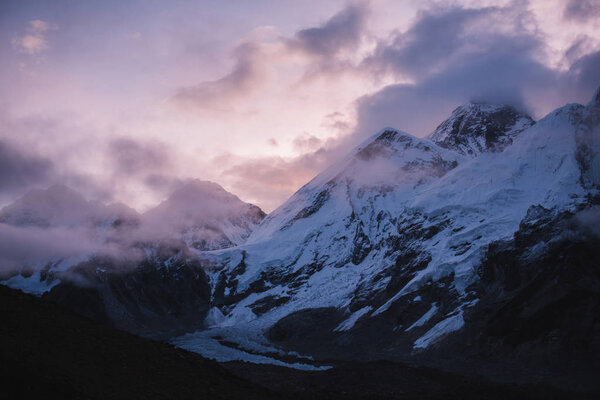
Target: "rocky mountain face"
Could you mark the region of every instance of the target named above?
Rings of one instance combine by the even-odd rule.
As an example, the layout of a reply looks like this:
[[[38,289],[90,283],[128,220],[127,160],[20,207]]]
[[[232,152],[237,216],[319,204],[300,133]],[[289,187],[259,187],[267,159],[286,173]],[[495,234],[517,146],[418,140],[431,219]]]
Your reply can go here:
[[[491,151],[500,152],[507,146],[511,144],[517,135],[535,123],[531,117],[518,111],[514,107],[494,105],[483,103],[470,103],[461,106],[453,111],[451,117],[438,126],[429,138],[442,147],[452,149],[460,153],[474,157],[483,152]]]
[[[561,278],[545,252],[556,255],[564,249],[598,246],[597,236],[588,235],[585,244],[576,244],[583,236],[576,230],[561,239],[551,223],[541,224],[546,219],[565,225],[597,207],[599,176],[599,102],[595,99],[587,105],[570,104],[555,111],[534,124],[531,119],[507,107],[471,104],[460,108],[429,137],[423,140],[393,129],[384,129],[353,151],[349,156],[315,178],[266,218],[242,246],[201,254],[206,258],[213,296],[211,318],[206,330],[174,340],[181,347],[203,352],[211,338],[218,337],[252,350],[251,341],[326,359],[333,358],[436,360],[465,332],[479,332],[480,355],[493,348],[502,348],[514,356],[508,362],[518,365],[525,359],[542,365],[535,355],[557,347],[546,343],[556,337],[556,325],[548,324],[532,331],[522,325],[537,323],[542,316],[529,317],[530,309],[517,301],[527,291],[542,315],[552,315],[553,290],[566,290],[568,296],[582,295],[582,303],[597,311],[593,297],[600,289],[595,278],[588,281],[590,286],[580,294],[576,286],[586,281],[584,272],[574,269],[571,283],[566,282],[567,263],[562,263]],[[516,308],[502,317],[507,326],[497,337],[487,337],[488,320],[481,317],[498,311],[512,298]],[[567,344],[576,330],[596,334],[598,327],[595,317],[583,317],[577,328],[561,331]],[[504,334],[523,330],[523,347],[510,347]],[[593,254],[581,261],[592,274],[599,273],[597,259]],[[510,261],[497,253],[508,243],[518,243]],[[490,277],[489,269],[494,260],[507,263],[497,266],[507,277]],[[579,316],[583,309],[566,302],[564,310]],[[546,283],[537,288],[527,285],[547,273]],[[503,279],[519,281],[516,287],[497,289],[506,283]],[[530,270],[517,268],[527,258]]]
[[[489,368],[501,379],[518,380],[518,376],[501,375],[518,367],[540,368],[539,381],[559,381],[560,369],[576,363],[582,376],[597,362],[600,294],[597,216],[600,182],[600,93],[587,105],[569,104],[536,121],[510,107],[476,103],[461,106],[426,139],[390,128],[383,129],[300,189],[287,202],[267,216],[213,184],[195,182],[140,218],[143,236],[128,247],[127,257],[89,258],[66,267],[48,266],[38,278],[47,285],[46,298],[80,307],[91,316],[149,336],[171,338],[176,345],[219,360],[242,359],[258,362],[289,363],[302,368],[322,368],[314,359],[390,359],[468,369]],[[544,363],[547,351],[557,355],[553,363]],[[585,344],[570,352],[570,344],[581,340]]]
[[[91,319],[131,332],[147,337],[165,339],[201,328],[208,311],[211,293],[206,274],[196,257],[181,242],[162,243],[141,248],[147,255],[136,258],[122,259],[111,256],[92,256],[88,259],[65,271],[50,267],[43,268],[41,279],[51,286],[49,290],[42,294],[41,298],[63,305]]]

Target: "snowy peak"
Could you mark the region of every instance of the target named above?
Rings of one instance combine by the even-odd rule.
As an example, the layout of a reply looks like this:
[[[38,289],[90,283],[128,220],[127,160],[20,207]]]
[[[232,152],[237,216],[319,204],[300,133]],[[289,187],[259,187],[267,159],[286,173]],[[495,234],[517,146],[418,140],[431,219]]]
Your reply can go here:
[[[241,201],[238,197],[228,192],[216,183],[198,180],[192,180],[178,189],[166,200],[153,209],[149,210],[143,217],[145,227],[150,231],[160,236],[179,235],[189,246],[199,249],[208,250],[227,247],[241,243],[249,234],[254,227],[265,217],[265,213],[257,206]]]
[[[204,221],[215,220],[237,216],[247,216],[256,223],[260,221],[265,215],[260,208],[251,204],[243,202],[236,196],[228,192],[219,185],[212,182],[197,180],[192,180],[173,192],[169,198],[155,208],[145,214],[150,218],[160,215],[167,215],[172,218],[184,220]]]
[[[213,254],[214,299],[224,316],[224,322],[210,327],[224,335],[227,326],[259,332],[306,318],[313,310],[331,307],[339,314],[336,322],[325,327],[319,313],[305,325],[329,332],[356,332],[359,341],[363,332],[388,334],[390,343],[403,343],[405,351],[425,351],[469,323],[466,314],[479,302],[478,293],[472,291],[479,278],[478,271],[491,243],[511,240],[531,206],[540,206],[547,210],[575,210],[587,202],[589,192],[582,186],[581,171],[591,171],[583,177],[593,183],[600,174],[600,161],[595,150],[598,124],[593,109],[574,104],[555,111],[537,123],[512,107],[473,103],[459,108],[428,138],[418,138],[391,128],[380,131],[352,151],[343,159],[316,177],[266,218],[242,246]],[[289,325],[294,332],[301,324]],[[577,137],[585,140],[577,147]]]
[[[348,158],[320,174],[307,186],[312,188],[326,183],[332,184],[336,181],[344,180],[356,188],[363,187],[377,187],[382,185],[391,185],[411,182],[416,183],[426,176],[440,176],[457,165],[460,156],[455,153],[439,146],[428,139],[418,138],[405,132],[391,128],[385,128],[364,142],[353,151]]]
[[[196,179],[191,181],[174,191],[168,199],[167,201],[170,205],[188,208],[196,203],[208,201],[231,203],[240,202],[238,197],[228,192],[219,185],[209,181],[204,181]]]
[[[389,201],[388,207],[394,208],[400,197],[412,197],[414,189],[439,178],[457,166],[462,156],[455,152],[441,147],[427,139],[419,138],[392,128],[386,128],[372,136],[356,148],[345,158],[320,174],[297,192],[284,204],[270,214],[249,239],[250,244],[272,239],[284,231],[289,232],[290,238],[296,234],[301,236],[306,232],[314,232],[320,225],[338,226],[341,236],[354,237],[357,221],[356,216],[365,209],[371,209],[374,203],[381,201]],[[290,229],[297,224],[298,229]]]
[[[389,157],[401,151],[405,151],[409,149],[416,149],[423,152],[428,152],[432,150],[432,145],[407,133],[390,128],[386,128],[382,133],[377,135],[375,139],[364,145],[359,148],[356,154],[357,158],[363,161],[368,161],[380,157],[385,156]]]
[[[474,103],[460,107],[426,139],[390,128],[382,129],[307,184],[266,218],[260,208],[244,202],[212,182],[190,181],[155,208],[144,214],[135,230],[112,235],[142,248],[147,258],[141,275],[125,275],[123,283],[103,294],[113,305],[118,298],[115,315],[131,307],[168,310],[167,322],[179,307],[174,298],[196,311],[180,319],[187,329],[203,323],[206,330],[180,337],[172,342],[195,351],[214,351],[215,337],[251,349],[265,349],[273,343],[287,345],[294,351],[304,348],[300,338],[317,353],[324,343],[347,343],[334,351],[347,357],[350,346],[372,357],[417,354],[442,345],[445,338],[476,327],[475,307],[486,306],[487,283],[481,281],[482,266],[495,263],[518,241],[533,227],[545,230],[555,218],[570,215],[596,201],[600,192],[600,90],[587,106],[570,103],[537,122],[511,107]],[[93,206],[63,187],[42,193],[71,212]],[[545,252],[562,228],[529,237],[525,255],[533,258]],[[98,264],[86,261],[76,267],[86,273]],[[148,289],[147,282],[161,282],[162,292]],[[147,292],[151,296],[136,304],[129,299],[145,298]],[[54,204],[44,198],[30,203]],[[43,209],[40,215],[56,215]],[[519,259],[507,271],[512,274]],[[188,252],[181,242],[194,249]],[[0,215],[18,215],[4,211]]]
[[[357,149],[353,162],[346,167],[345,175],[364,186],[374,186],[378,183],[393,184],[411,183],[415,184],[422,183],[429,178],[442,176],[449,170],[457,166],[459,157],[454,153],[439,146],[427,139],[418,138],[407,133],[389,128],[372,138]]]
[[[483,152],[499,152],[512,143],[515,136],[535,123],[531,117],[518,111],[514,107],[506,105],[496,105],[472,102],[456,108],[448,119],[441,123],[429,137],[432,141],[442,147],[454,150],[464,155],[475,156]]]

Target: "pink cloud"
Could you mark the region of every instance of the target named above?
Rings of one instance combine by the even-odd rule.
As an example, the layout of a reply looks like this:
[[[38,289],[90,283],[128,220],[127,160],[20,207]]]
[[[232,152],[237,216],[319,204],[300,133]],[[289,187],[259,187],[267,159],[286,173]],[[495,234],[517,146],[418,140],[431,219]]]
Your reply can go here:
[[[45,32],[52,30],[57,30],[58,28],[57,24],[52,24],[42,20],[37,19],[28,22],[27,29],[28,33],[13,38],[12,43],[14,48],[23,53],[30,55],[39,54],[48,48],[48,42],[45,36]]]

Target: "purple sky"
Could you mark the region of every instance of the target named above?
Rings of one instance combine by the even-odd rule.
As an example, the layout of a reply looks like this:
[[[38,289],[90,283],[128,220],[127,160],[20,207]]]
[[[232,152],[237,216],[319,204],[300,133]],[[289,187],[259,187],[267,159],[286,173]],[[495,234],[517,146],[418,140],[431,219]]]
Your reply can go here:
[[[586,102],[600,83],[600,2],[591,0],[477,1],[265,1],[16,1],[0,2],[0,204],[5,204],[29,189],[63,182],[95,200],[125,202],[141,210],[156,204],[184,180],[194,178],[215,181],[233,193],[270,211],[349,148],[387,125],[423,137],[457,106],[472,99],[510,103],[538,117],[567,102]]]

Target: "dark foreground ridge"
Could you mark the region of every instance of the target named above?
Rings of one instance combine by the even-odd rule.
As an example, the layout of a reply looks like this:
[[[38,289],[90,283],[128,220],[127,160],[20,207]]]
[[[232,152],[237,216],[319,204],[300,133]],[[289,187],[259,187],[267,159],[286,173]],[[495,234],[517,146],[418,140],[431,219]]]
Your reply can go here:
[[[213,361],[205,359],[196,354],[177,349],[167,344],[144,339],[125,332],[101,325],[72,313],[55,304],[43,301],[33,296],[0,286],[1,321],[0,328],[1,385],[3,393],[14,393],[8,398],[121,399],[271,399],[278,398],[267,390],[234,376]]]
[[[220,364],[163,343],[142,338],[101,325],[72,313],[59,306],[5,287],[0,286],[1,319],[0,330],[0,371],[2,392],[14,399],[44,398],[85,399],[377,399],[494,399],[518,398],[545,399],[594,398],[582,395],[545,388],[494,384],[473,378],[466,378],[426,368],[414,368],[392,362],[333,362],[334,368],[324,372],[308,372],[278,367],[237,362]]]

